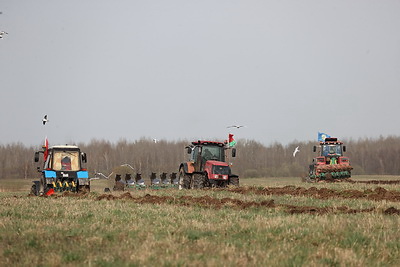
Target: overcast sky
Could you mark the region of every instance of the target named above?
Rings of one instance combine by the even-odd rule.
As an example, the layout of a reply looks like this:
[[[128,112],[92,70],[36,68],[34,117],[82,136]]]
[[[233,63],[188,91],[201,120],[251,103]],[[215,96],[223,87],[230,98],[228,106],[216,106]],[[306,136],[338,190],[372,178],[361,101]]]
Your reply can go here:
[[[28,145],[40,145],[47,134],[50,144],[89,142],[92,138],[116,142],[121,139],[136,140],[142,137],[162,139],[170,141],[185,139],[226,139],[229,131],[226,127],[233,124],[241,124],[247,127],[231,131],[237,139],[243,138],[256,140],[267,145],[273,142],[286,144],[296,141],[316,140],[318,131],[343,139],[400,135],[400,8],[400,0],[337,0],[333,1],[313,0],[217,0],[139,0],[114,1],[110,0],[0,0],[0,31],[8,32],[0,42],[0,86],[1,90],[0,117],[0,144],[19,142]],[[45,126],[40,122],[45,113],[51,121]]]

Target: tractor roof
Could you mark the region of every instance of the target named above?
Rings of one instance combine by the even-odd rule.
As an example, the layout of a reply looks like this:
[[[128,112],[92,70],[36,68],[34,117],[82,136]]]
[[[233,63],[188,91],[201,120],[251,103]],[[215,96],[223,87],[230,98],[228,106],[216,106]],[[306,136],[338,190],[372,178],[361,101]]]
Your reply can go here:
[[[63,149],[72,150],[77,150],[79,149],[78,146],[70,145],[57,145],[50,147],[50,149],[63,150]]]
[[[222,142],[210,141],[205,141],[199,140],[196,142],[192,142],[193,145],[206,145],[217,146],[221,146],[221,147],[225,145],[226,144]]]
[[[321,142],[320,141],[320,145],[325,144],[342,144],[344,143],[338,140],[336,139],[338,138],[333,138],[329,137],[331,138],[325,138],[325,140]]]

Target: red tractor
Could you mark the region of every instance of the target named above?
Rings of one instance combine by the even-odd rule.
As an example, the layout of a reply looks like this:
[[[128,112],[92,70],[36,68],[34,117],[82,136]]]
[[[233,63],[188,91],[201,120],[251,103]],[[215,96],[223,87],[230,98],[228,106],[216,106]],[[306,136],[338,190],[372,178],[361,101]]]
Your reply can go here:
[[[231,169],[229,165],[226,161],[227,157],[226,153],[228,149],[231,149],[231,156],[236,157],[236,148],[230,148],[227,142],[201,141],[199,140],[186,147],[188,155],[190,153],[190,158],[188,162],[181,163],[179,169],[179,189],[190,189],[194,188],[198,189],[206,187],[225,187],[229,185],[239,186],[239,177],[231,173]]]
[[[325,138],[325,140],[320,142],[319,148],[320,146],[319,156],[313,159],[313,163],[309,167],[309,172],[308,181],[315,182],[313,181],[328,180],[334,180],[350,178],[351,176],[351,170],[354,169],[350,166],[350,162],[348,157],[343,156],[343,152],[345,152],[346,148],[341,141],[337,140],[337,138]],[[314,146],[312,151],[316,152],[316,146]]]

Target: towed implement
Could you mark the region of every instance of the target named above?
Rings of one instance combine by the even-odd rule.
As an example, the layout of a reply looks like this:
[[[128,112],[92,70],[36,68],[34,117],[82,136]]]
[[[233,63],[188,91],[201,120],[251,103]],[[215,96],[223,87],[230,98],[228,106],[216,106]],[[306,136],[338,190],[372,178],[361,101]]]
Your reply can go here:
[[[43,146],[43,151],[39,151],[35,152],[35,162],[39,162],[40,153],[44,154],[44,159],[43,168],[37,167],[38,172],[41,172],[41,177],[39,181],[33,181],[33,184],[31,188],[31,193],[35,195],[50,195],[56,192],[70,191],[74,192],[85,191],[90,191],[90,181],[88,171],[81,166],[87,162],[86,153],[81,152],[77,146],[66,145],[58,146],[53,146],[49,148],[47,146]]]
[[[239,186],[239,177],[236,175],[231,173],[231,168],[227,162],[227,150],[231,149],[231,156],[236,157],[236,149],[234,148],[230,148],[227,142],[201,141],[199,140],[186,147],[187,149],[187,153],[190,154],[190,158],[188,162],[184,162],[180,164],[178,182],[179,180],[179,189],[191,189],[193,188],[198,189],[206,187],[225,187],[229,185]]]
[[[125,174],[125,181],[122,180],[120,174],[116,174],[115,179],[115,184],[113,188],[114,191],[123,191],[133,189],[158,189],[173,188],[177,188],[178,185],[177,174],[176,172],[171,173],[168,178],[166,172],[161,173],[159,179],[156,173],[151,173],[149,178],[150,182],[146,183],[142,177],[142,173],[136,173],[135,178],[132,178],[131,174]]]
[[[349,178],[351,177],[351,170],[353,169],[350,164],[349,158],[344,156],[342,152],[346,152],[346,148],[341,141],[337,140],[337,138],[325,138],[325,140],[320,142],[319,146],[320,150],[318,156],[314,158],[312,163],[309,167],[309,172],[308,181],[313,182],[323,180],[337,180]],[[314,146],[312,151],[316,152],[318,147]]]

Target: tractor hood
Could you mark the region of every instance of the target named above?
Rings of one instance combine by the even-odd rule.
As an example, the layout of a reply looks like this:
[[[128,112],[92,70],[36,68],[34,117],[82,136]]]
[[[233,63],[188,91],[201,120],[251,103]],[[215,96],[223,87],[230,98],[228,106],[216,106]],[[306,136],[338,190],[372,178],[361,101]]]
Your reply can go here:
[[[210,165],[225,166],[229,166],[228,163],[214,160],[208,160],[207,162],[206,160],[206,165]]]

